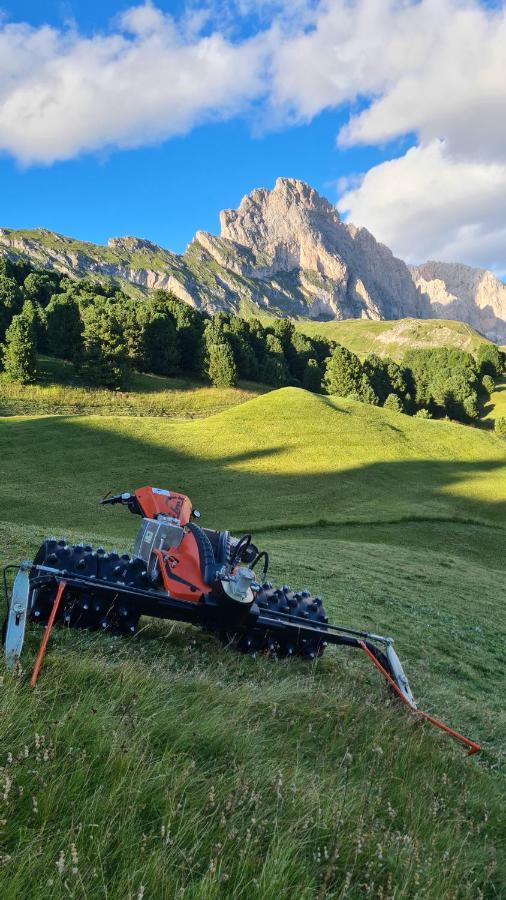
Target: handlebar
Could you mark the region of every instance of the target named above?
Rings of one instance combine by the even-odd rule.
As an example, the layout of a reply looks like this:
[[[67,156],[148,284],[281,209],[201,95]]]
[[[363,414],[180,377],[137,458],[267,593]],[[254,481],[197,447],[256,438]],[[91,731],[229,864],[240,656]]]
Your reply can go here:
[[[133,497],[129,492],[124,492],[124,493],[103,498],[99,501],[101,505],[113,505],[118,503],[127,504],[132,501]]]

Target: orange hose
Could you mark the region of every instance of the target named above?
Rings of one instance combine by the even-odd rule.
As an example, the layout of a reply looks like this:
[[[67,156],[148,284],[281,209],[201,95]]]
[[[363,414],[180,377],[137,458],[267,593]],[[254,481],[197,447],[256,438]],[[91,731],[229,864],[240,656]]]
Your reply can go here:
[[[389,684],[404,703],[414,712],[427,721],[465,745],[470,748],[467,755],[470,756],[482,749],[479,745],[448,726],[439,720],[431,716],[427,713],[416,709],[404,695],[398,686],[379,661],[363,641],[359,641],[358,643],[385,678]]]
[[[58,609],[62,597],[66,586],[66,582],[61,580],[58,584],[58,588],[57,593],[53,602],[53,605],[44,634],[41,643],[37,656],[30,682],[30,686],[34,687],[37,681],[43,658]]]

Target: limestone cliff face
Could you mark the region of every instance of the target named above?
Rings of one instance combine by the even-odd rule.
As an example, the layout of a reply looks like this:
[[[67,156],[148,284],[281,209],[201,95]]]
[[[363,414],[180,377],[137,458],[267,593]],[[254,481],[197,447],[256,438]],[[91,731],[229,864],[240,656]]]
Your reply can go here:
[[[501,344],[506,342],[506,285],[500,281],[489,271],[470,267],[462,264],[430,261],[411,269],[414,282],[430,303],[431,315],[436,318],[454,319],[466,322],[489,338]]]
[[[220,214],[221,232],[220,238],[199,231],[195,238],[219,264],[266,287],[267,293],[275,291],[276,279],[290,277],[301,288],[296,312],[317,318],[338,318],[363,317],[378,319],[423,314],[424,301],[414,286],[407,266],[395,257],[368,232],[342,223],[336,209],[307,184],[293,179],[279,178],[272,191],[257,189],[243,199],[237,210],[225,210]]]
[[[78,241],[41,229],[22,231],[0,228],[0,255],[29,260],[37,266],[55,269],[73,277],[115,278],[128,293],[141,296],[156,288],[170,290],[187,303],[210,312],[261,309],[279,315],[296,315],[319,319],[369,318],[386,319],[436,317],[463,320],[494,340],[506,343],[506,287],[488,272],[456,264],[430,262],[410,269],[366,230],[341,221],[335,207],[304,182],[280,177],[272,190],[256,189],[243,199],[237,210],[225,210],[220,214],[221,232],[218,236],[199,230],[183,255],[175,254],[145,239],[133,237],[112,238],[106,247]]]

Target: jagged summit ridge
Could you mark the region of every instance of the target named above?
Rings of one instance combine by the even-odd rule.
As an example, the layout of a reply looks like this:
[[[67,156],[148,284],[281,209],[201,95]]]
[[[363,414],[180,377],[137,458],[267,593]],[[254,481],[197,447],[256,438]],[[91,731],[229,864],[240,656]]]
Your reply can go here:
[[[404,263],[396,258],[368,232],[342,223],[335,207],[303,181],[280,177],[271,191],[263,188],[256,189],[243,198],[237,210],[225,210],[220,214],[221,233],[219,238],[204,232],[197,232],[196,239],[221,266],[234,267],[235,273],[264,282],[268,290],[271,279],[289,276],[297,286],[302,308],[296,311],[313,317],[346,318],[352,317],[395,318],[401,315],[422,315],[423,302]]]
[[[53,268],[75,277],[87,275],[117,279],[128,292],[140,295],[155,287],[171,290],[185,302],[210,312],[221,310],[237,312],[244,309],[321,319],[357,318],[384,319],[441,317],[465,321],[495,341],[506,342],[506,287],[489,272],[457,264],[430,262],[410,269],[366,229],[342,222],[335,207],[306,182],[292,178],[278,178],[272,189],[257,188],[243,198],[237,209],[224,209],[220,215],[220,235],[198,231],[183,255],[178,255],[143,238],[128,236],[110,239],[106,247],[68,238],[43,229],[24,231],[0,228],[0,256],[28,259],[39,267]]]

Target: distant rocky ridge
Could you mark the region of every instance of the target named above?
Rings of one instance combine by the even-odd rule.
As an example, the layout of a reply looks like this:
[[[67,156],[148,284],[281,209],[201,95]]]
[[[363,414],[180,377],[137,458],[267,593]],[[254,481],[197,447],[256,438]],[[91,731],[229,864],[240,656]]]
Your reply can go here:
[[[111,239],[106,247],[74,240],[43,229],[20,231],[0,228],[0,255],[27,259],[37,265],[80,277],[87,275],[118,280],[126,291],[140,295],[158,287],[172,291],[185,302],[205,310],[260,311],[318,319],[368,318],[378,320],[411,317],[456,319],[467,322],[495,341],[506,342],[506,287],[490,273],[456,264],[428,263],[410,269],[365,229],[341,222],[335,207],[304,182],[280,177],[272,190],[256,189],[243,199],[237,210],[225,210],[220,214],[221,232],[219,237],[199,230],[183,255],[177,255],[146,240],[130,237]]]
[[[430,315],[435,318],[452,319],[466,322],[490,339],[500,344],[506,342],[506,285],[495,277],[490,271],[470,267],[462,264],[430,261],[419,266],[410,268],[415,285],[430,300]]]

